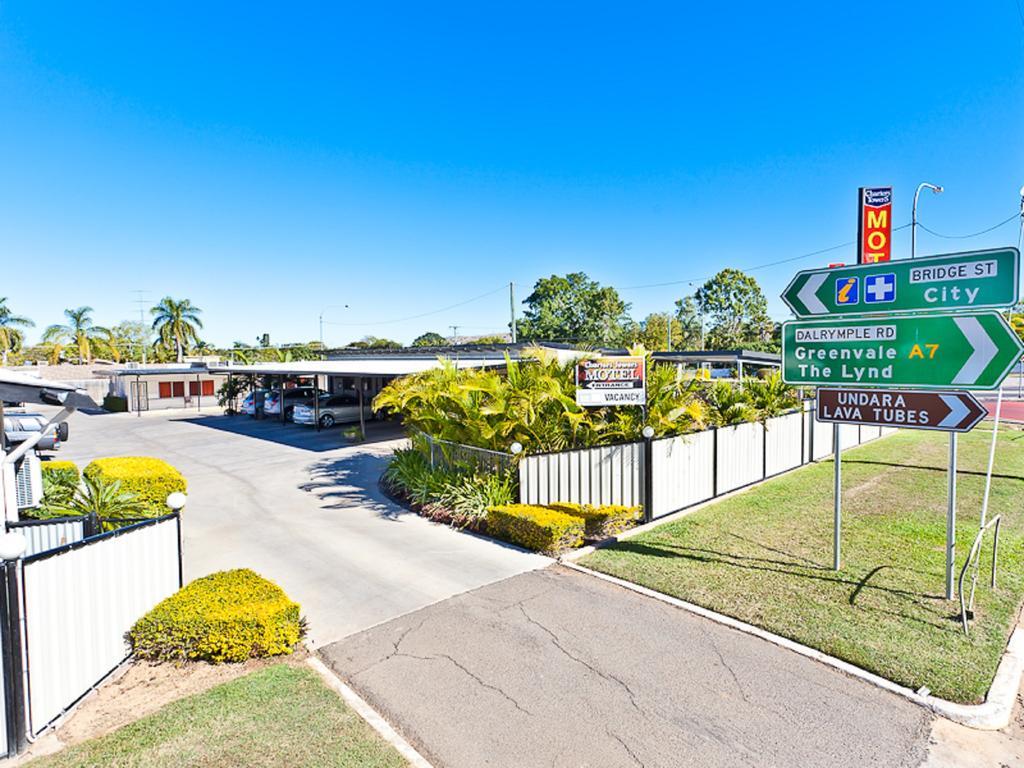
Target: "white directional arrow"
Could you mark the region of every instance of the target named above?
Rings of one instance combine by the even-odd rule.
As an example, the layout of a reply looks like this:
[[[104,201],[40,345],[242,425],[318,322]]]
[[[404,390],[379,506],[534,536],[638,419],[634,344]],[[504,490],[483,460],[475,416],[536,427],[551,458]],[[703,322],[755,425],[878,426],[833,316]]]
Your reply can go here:
[[[807,281],[797,294],[797,299],[803,303],[807,308],[809,314],[813,315],[818,314],[825,314],[829,311],[827,308],[816,295],[816,291],[820,288],[827,278],[827,274],[813,274]]]
[[[953,318],[955,323],[973,349],[973,352],[953,379],[952,384],[972,385],[980,378],[982,373],[998,352],[998,348],[976,317]]]
[[[939,428],[946,428],[951,429],[957,427],[960,423],[971,411],[960,396],[956,395],[940,395],[941,400],[949,407],[950,413],[936,426]]]

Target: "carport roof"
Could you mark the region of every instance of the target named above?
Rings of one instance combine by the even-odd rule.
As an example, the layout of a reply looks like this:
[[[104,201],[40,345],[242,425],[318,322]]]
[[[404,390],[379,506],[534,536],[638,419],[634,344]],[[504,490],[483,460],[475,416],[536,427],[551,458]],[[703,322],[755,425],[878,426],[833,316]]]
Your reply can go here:
[[[710,350],[704,351],[654,352],[654,359],[661,362],[696,363],[736,363],[741,362],[755,364],[777,365],[781,364],[781,355],[775,353],[747,350]]]
[[[233,364],[209,365],[209,372],[220,374],[244,374],[297,376],[336,375],[357,377],[364,376],[397,376],[417,373],[437,367],[442,364],[440,358],[421,357],[417,358],[377,359],[358,358],[284,363]],[[446,359],[458,368],[504,367],[506,359],[491,357],[461,357]]]
[[[37,377],[0,369],[0,400],[11,402],[23,402],[36,404],[59,405],[70,409],[98,407],[95,401],[83,390],[66,382],[51,381]]]

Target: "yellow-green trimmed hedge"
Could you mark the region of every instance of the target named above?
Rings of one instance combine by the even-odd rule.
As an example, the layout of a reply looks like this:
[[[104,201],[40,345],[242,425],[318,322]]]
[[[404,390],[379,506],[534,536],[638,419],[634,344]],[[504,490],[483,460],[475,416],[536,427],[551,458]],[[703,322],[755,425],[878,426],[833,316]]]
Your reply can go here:
[[[584,538],[584,524],[582,519],[540,506],[520,504],[512,504],[487,508],[487,533],[532,550],[555,554],[567,549],[581,546]]]
[[[73,486],[77,485],[80,479],[80,472],[76,464],[73,461],[57,460],[46,461],[41,463],[41,467],[44,485],[49,482]]]
[[[597,506],[565,502],[557,502],[546,505],[550,509],[584,519],[586,535],[591,538],[602,538],[615,535],[633,526],[641,517],[642,508],[638,506],[630,507],[619,505],[603,505]]]
[[[137,658],[167,661],[202,660],[216,662],[233,662],[290,653],[301,636],[300,606],[289,599],[280,587],[249,569],[239,569],[219,572],[197,579],[157,605],[129,630],[128,636]]]
[[[169,512],[166,503],[167,496],[174,492],[185,492],[187,488],[186,480],[176,468],[161,459],[149,457],[113,457],[93,460],[86,467],[83,474],[91,478],[98,478],[109,482],[120,481],[121,490],[135,494],[142,506],[144,515],[159,516]]]

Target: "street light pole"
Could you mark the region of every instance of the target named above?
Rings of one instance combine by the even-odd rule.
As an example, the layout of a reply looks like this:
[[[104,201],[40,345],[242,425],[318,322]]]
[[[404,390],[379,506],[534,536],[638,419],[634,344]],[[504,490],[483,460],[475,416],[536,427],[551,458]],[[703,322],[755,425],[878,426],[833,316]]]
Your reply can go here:
[[[914,194],[912,210],[912,228],[911,259],[915,258],[916,254],[916,241],[917,211],[918,199],[921,191],[926,188],[930,189],[936,194],[943,192],[943,187],[939,185],[924,182],[919,184]]]

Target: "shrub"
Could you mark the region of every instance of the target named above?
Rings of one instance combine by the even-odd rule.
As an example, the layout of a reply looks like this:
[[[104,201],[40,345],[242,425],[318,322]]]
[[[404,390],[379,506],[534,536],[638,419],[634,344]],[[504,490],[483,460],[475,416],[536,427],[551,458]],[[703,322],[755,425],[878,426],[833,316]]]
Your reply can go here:
[[[104,397],[103,404],[103,408],[109,412],[115,413],[128,411],[128,401],[126,397],[108,394]]]
[[[557,554],[563,550],[579,546],[583,543],[584,533],[584,524],[581,518],[539,506],[520,504],[510,504],[488,508],[487,514],[487,529],[490,534],[526,548],[551,554]]]
[[[641,515],[641,506],[628,507],[620,505],[604,505],[600,506],[584,505],[566,502],[557,502],[546,505],[550,509],[584,519],[586,537],[593,538],[603,538],[615,535],[633,526]]]
[[[83,473],[86,477],[97,478],[109,482],[119,481],[121,490],[135,495],[139,503],[141,516],[159,516],[167,513],[166,500],[168,495],[174,492],[185,492],[187,485],[185,478],[171,465],[160,459],[148,457],[113,457],[94,460],[87,465]]]
[[[43,487],[43,507],[59,507],[67,505],[73,497],[80,480],[80,473],[77,465],[70,461],[48,461],[41,464]]]
[[[202,660],[216,662],[239,662],[244,660],[290,653],[302,634],[299,604],[291,601],[281,588],[247,568],[219,572],[197,579],[160,603],[135,623],[127,635],[138,658],[166,661]]]

